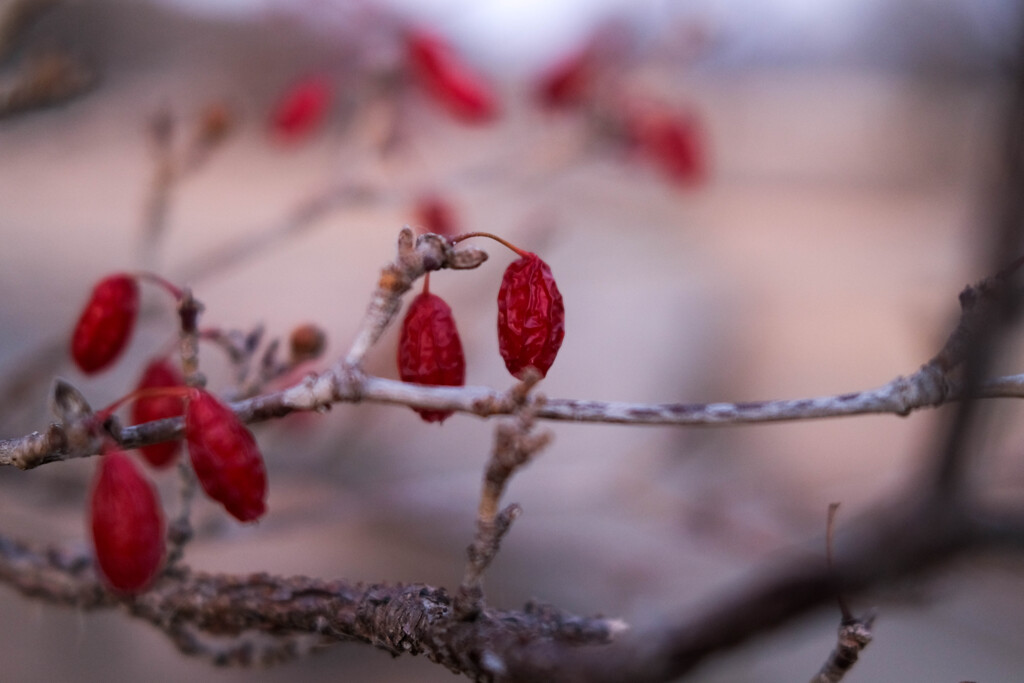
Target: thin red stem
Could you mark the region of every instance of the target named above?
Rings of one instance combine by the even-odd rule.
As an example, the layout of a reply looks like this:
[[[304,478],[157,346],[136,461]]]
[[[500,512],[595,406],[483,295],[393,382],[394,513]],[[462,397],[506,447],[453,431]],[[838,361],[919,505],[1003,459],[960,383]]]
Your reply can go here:
[[[517,247],[506,240],[491,233],[478,231],[466,233],[450,238],[449,242],[453,245],[463,240],[474,237],[486,237],[498,242],[511,250],[521,257],[525,257],[530,253]]]
[[[145,280],[157,285],[162,288],[178,301],[182,298],[183,293],[181,289],[164,278],[151,272],[142,271],[134,273],[134,276],[141,280]]]
[[[178,397],[183,399],[190,398],[191,394],[195,392],[195,388],[184,386],[178,387],[154,387],[139,389],[128,394],[120,398],[101,410],[96,412],[95,417],[100,423],[104,422],[119,408],[123,405],[129,402],[145,398],[168,397]]]
[[[430,274],[428,270],[424,275],[424,281],[423,294],[429,294]]]

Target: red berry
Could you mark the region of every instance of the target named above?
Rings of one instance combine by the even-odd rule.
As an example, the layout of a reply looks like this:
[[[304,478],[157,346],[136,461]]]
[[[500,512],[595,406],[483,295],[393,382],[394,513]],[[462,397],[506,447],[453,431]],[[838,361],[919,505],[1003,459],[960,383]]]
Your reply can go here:
[[[589,56],[586,51],[579,51],[557,63],[542,74],[536,86],[535,95],[540,104],[551,109],[565,108],[578,104],[584,99],[592,77]]]
[[[499,350],[510,373],[521,380],[525,368],[533,366],[545,377],[563,341],[565,316],[563,300],[548,265],[533,253],[525,253],[522,257],[509,265],[504,274],[498,296],[498,328]]]
[[[157,420],[180,416],[184,411],[184,404],[182,398],[175,396],[154,396],[140,398],[133,403],[131,415],[132,424],[136,425]],[[138,384],[137,390],[184,386],[184,380],[179,371],[166,359],[155,359],[147,366]],[[152,467],[162,468],[170,465],[176,459],[181,443],[177,440],[143,446],[139,450]]]
[[[454,209],[450,203],[440,196],[435,194],[429,194],[420,197],[416,205],[415,212],[417,222],[421,224],[426,231],[449,237],[455,235],[457,230],[457,222]]]
[[[212,499],[221,503],[230,514],[242,522],[255,521],[264,514],[267,483],[264,462],[253,436],[229,408],[204,389],[192,389],[186,409],[185,432],[192,466],[203,489]]]
[[[71,343],[71,352],[73,360],[83,372],[90,374],[100,371],[113,363],[126,346],[132,334],[139,307],[138,285],[132,276],[125,274],[117,274],[106,277],[96,284],[73,332]]]
[[[286,91],[273,109],[271,124],[272,131],[284,142],[297,142],[313,133],[325,117],[331,98],[331,85],[323,76],[313,76],[299,82]]]
[[[436,386],[462,386],[465,380],[465,360],[461,343],[450,307],[438,296],[425,291],[412,300],[403,322],[398,349],[398,364],[400,376],[403,381]],[[444,422],[453,412],[417,409],[422,419],[428,422]]]
[[[496,97],[489,85],[457,56],[449,44],[440,37],[423,31],[413,31],[408,35],[407,44],[410,62],[416,75],[430,94],[455,116],[469,123],[479,123],[491,120],[497,116]]]
[[[155,491],[128,456],[121,452],[112,452],[102,457],[91,497],[91,527],[96,559],[102,576],[112,588],[125,593],[136,593],[145,589],[157,574],[164,556],[164,521]]]
[[[707,174],[703,136],[696,115],[689,112],[679,115],[666,109],[654,107],[636,110],[629,115],[628,125],[634,139],[642,152],[652,159],[670,178],[684,185],[695,185],[705,181]]]

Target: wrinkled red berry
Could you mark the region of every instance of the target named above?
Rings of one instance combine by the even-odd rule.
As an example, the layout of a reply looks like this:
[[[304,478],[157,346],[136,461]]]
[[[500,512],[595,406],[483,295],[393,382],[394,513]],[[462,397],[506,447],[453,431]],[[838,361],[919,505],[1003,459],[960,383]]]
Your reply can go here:
[[[465,380],[465,360],[461,343],[450,307],[438,296],[425,291],[417,296],[410,304],[402,326],[398,350],[398,364],[400,376],[403,381],[436,386],[462,386]],[[426,422],[442,422],[453,414],[449,411],[415,409]]]
[[[230,514],[242,522],[255,521],[264,514],[267,483],[265,465],[253,436],[229,408],[204,389],[192,389],[186,408],[185,433],[192,466],[203,489],[212,499],[221,503]]]
[[[487,83],[461,60],[447,42],[439,36],[423,31],[413,31],[408,35],[407,44],[409,59],[415,74],[429,93],[455,116],[469,123],[481,123],[495,118],[498,110],[495,94]]]
[[[705,181],[707,174],[707,167],[702,132],[695,113],[688,112],[681,115],[659,107],[637,109],[630,114],[628,124],[631,133],[641,152],[650,158],[671,179],[683,185],[695,185]]]
[[[592,78],[590,58],[586,51],[579,51],[556,63],[541,75],[536,85],[535,96],[541,105],[552,109],[569,107],[578,104],[584,99]]]
[[[312,134],[324,119],[330,103],[332,92],[330,83],[323,76],[312,76],[297,83],[285,92],[273,109],[271,121],[271,128],[278,138],[286,142],[296,142]]]
[[[457,233],[457,222],[454,209],[451,204],[442,197],[436,194],[428,194],[420,197],[415,207],[416,221],[428,232],[450,237]]]
[[[498,296],[498,328],[499,350],[510,373],[521,380],[525,368],[533,366],[545,377],[563,341],[565,316],[563,300],[548,265],[533,253],[527,253],[507,267],[503,277]]]
[[[184,401],[178,396],[154,396],[140,398],[135,401],[132,407],[131,418],[133,425],[179,416],[184,413]],[[167,359],[155,359],[147,366],[137,386],[138,390],[184,386],[184,380],[179,371]],[[176,440],[139,447],[140,451],[149,464],[158,468],[169,466],[175,459],[180,448],[180,442]]]
[[[137,282],[131,275],[117,274],[106,277],[96,284],[73,332],[71,343],[71,355],[77,366],[88,375],[97,372],[113,363],[126,346],[132,334],[139,307],[139,294]]]
[[[112,588],[125,593],[136,593],[145,589],[157,574],[164,556],[164,524],[162,514],[155,491],[128,456],[121,452],[112,452],[102,457],[91,497],[91,528],[96,560],[102,576]]]

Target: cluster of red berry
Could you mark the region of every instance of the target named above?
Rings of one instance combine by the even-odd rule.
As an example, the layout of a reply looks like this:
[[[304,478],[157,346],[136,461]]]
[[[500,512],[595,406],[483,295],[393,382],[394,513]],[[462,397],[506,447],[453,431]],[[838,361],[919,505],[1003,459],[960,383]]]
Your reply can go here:
[[[704,130],[695,111],[679,110],[657,101],[629,96],[603,99],[600,119],[617,132],[616,138],[623,140],[636,149],[639,155],[654,164],[671,180],[683,186],[695,186],[707,179],[707,165]],[[420,28],[404,31],[406,68],[414,80],[431,99],[460,122],[471,124],[483,124],[496,120],[500,114],[499,96],[494,87],[468,64],[440,34]],[[532,87],[532,97],[539,106],[550,111],[580,109],[598,100],[596,84],[600,71],[600,54],[595,44],[574,52],[539,75]],[[284,142],[296,142],[310,136],[325,119],[333,98],[333,85],[324,74],[314,74],[298,81],[285,91],[271,112],[270,128],[275,138]]]
[[[527,368],[534,368],[544,378],[553,363],[563,340],[565,314],[563,300],[548,265],[535,254],[521,250],[488,233],[469,233],[452,239],[452,243],[473,236],[489,236],[512,249],[521,257],[509,265],[503,276],[498,295],[498,332],[499,350],[509,372],[517,378],[523,378]],[[465,360],[461,342],[450,307],[438,296],[429,292],[429,276],[425,280],[423,292],[412,301],[403,321],[397,355],[400,378],[404,381],[436,386],[463,386],[465,379]],[[426,422],[442,422],[453,413],[447,411],[416,409]]]
[[[135,390],[94,415],[100,425],[121,405],[132,402],[132,423],[141,424],[184,415],[185,435],[191,466],[204,492],[242,523],[258,520],[264,513],[267,484],[265,464],[254,438],[229,407],[202,388],[190,386],[169,358],[157,357],[147,365]],[[92,535],[99,572],[113,589],[131,594],[145,589],[159,572],[165,553],[165,531],[161,506],[152,484],[127,455],[111,446],[101,458],[90,502]],[[452,243],[474,236],[486,236],[501,242],[520,256],[506,268],[498,293],[498,348],[511,375],[522,379],[530,367],[545,376],[554,361],[564,337],[564,302],[547,264],[537,256],[488,233],[468,233],[451,239]],[[155,281],[182,303],[183,292],[155,275],[117,273],[101,280],[94,288],[74,330],[71,342],[71,357],[81,370],[90,375],[110,367],[126,348],[133,333],[139,309],[139,280]],[[465,380],[465,356],[450,307],[430,290],[428,277],[422,293],[412,300],[402,326],[397,358],[401,380],[435,386],[462,386]],[[177,441],[141,446],[142,458],[153,468],[165,468],[176,461],[181,445]],[[420,409],[419,413],[427,422],[443,422],[452,412]]]
[[[156,358],[146,367],[136,390],[95,414],[101,422],[122,404],[133,400],[132,421],[137,424],[179,416],[185,416],[185,436],[193,470],[204,492],[242,522],[256,521],[264,514],[267,485],[264,462],[253,436],[229,408],[203,388],[187,386],[181,374],[167,358]],[[165,537],[163,517],[155,489],[127,455],[111,447],[101,459],[90,502],[91,530],[99,569],[111,588],[128,593],[142,591],[155,578],[164,558]],[[133,332],[139,306],[139,278],[155,281],[180,300],[183,293],[172,285],[152,275],[133,275],[120,273],[106,277],[95,286],[72,334],[71,355],[77,366],[88,375],[110,367],[126,347]],[[179,448],[177,441],[141,447],[143,458],[156,469],[166,467],[175,461]]]

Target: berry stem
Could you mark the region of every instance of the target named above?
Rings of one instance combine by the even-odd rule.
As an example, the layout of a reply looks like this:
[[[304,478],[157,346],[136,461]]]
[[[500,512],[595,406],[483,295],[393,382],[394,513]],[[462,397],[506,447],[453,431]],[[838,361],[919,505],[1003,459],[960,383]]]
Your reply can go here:
[[[491,233],[478,231],[466,233],[450,238],[449,242],[453,245],[468,238],[477,237],[486,237],[498,242],[504,246],[515,252],[518,256],[523,257],[530,253],[517,247],[506,240]]]
[[[181,299],[183,293],[181,289],[161,276],[155,274],[147,271],[140,271],[133,274],[137,279],[147,281],[160,287],[166,291],[177,301]]]
[[[138,389],[118,399],[109,405],[95,413],[95,417],[101,425],[118,409],[126,403],[146,398],[171,397],[190,399],[196,390],[192,387],[182,386],[180,387],[155,387]]]
[[[428,270],[424,275],[423,280],[424,284],[423,289],[423,294],[429,294],[430,274]]]

